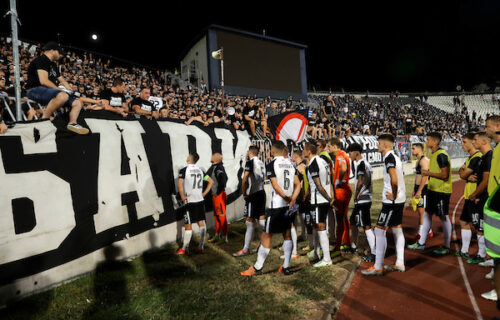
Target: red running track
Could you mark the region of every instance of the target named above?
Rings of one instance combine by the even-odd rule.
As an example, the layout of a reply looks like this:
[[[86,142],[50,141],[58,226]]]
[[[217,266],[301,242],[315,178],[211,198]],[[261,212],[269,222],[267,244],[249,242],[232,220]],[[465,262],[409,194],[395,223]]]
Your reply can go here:
[[[469,296],[460,268],[458,260],[454,253],[455,244],[452,237],[452,254],[441,257],[434,257],[431,251],[442,245],[443,239],[441,225],[439,218],[433,217],[433,229],[436,236],[428,240],[424,252],[405,249],[406,272],[388,272],[383,276],[363,276],[360,270],[370,267],[371,263],[363,262],[355,276],[336,316],[337,320],[354,319],[403,319],[407,320],[416,319],[483,319],[488,320],[500,314],[496,309],[495,302],[483,299],[480,295],[492,289],[492,282],[483,277],[492,269],[464,263],[465,272],[472,290],[473,298]],[[455,191],[450,200],[450,221],[453,216],[453,211],[457,205],[454,227],[457,231],[457,239],[460,235],[458,220],[460,216],[463,203],[462,197],[464,185],[463,181],[457,181],[452,185]],[[418,214],[409,207],[404,211],[403,226],[407,244],[412,243],[418,226]],[[393,264],[396,260],[392,233],[388,231],[387,235],[388,247],[384,264]],[[470,252],[475,254],[477,250],[477,240],[472,240]],[[475,312],[472,302],[474,298],[477,305]]]

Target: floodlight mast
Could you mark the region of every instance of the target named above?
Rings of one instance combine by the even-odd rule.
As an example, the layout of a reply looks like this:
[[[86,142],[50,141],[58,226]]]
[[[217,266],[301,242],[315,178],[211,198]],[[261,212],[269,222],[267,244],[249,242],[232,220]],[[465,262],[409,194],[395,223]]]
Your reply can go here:
[[[18,22],[20,25],[16,8],[16,0],[10,0],[10,9],[5,16],[10,15],[11,20],[12,42],[13,53],[14,75],[15,101],[16,105],[16,121],[22,121],[21,98],[20,75],[19,63],[19,51],[18,28]]]

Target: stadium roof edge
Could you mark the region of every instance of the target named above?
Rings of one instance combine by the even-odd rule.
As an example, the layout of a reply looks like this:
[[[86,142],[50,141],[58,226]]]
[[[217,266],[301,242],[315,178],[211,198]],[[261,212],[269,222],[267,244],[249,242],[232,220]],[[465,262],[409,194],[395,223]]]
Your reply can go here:
[[[274,42],[303,49],[309,48],[306,45],[290,41],[273,37],[263,35],[234,28],[219,25],[215,24],[211,24],[200,31],[188,44],[185,48],[181,53],[179,57],[180,62],[186,55],[196,42],[198,42],[203,36],[207,34],[207,31],[211,29],[215,29],[244,35],[262,40],[265,40]]]

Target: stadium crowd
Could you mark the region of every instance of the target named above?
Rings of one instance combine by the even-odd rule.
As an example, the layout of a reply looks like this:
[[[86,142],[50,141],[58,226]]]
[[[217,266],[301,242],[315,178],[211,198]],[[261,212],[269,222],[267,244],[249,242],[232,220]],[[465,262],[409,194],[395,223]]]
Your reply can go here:
[[[280,113],[309,107],[311,109],[308,136],[314,139],[319,138],[326,139],[336,136],[341,138],[365,134],[377,135],[383,132],[389,132],[397,136],[409,134],[425,136],[426,132],[437,131],[443,132],[443,141],[460,141],[460,137],[467,132],[478,128],[485,124],[483,119],[469,116],[467,106],[463,105],[454,114],[445,112],[426,103],[425,99],[409,98],[400,98],[398,92],[386,98],[356,97],[347,94],[343,96],[329,95],[309,95],[308,102],[287,100],[277,101],[269,97],[261,99],[255,97],[223,96],[220,90],[211,90],[196,88],[189,84],[181,86],[181,81],[169,72],[134,66],[126,66],[109,58],[74,49],[62,50],[57,62],[60,74],[70,86],[67,91],[73,99],[80,100],[84,109],[97,111],[102,109],[120,114],[126,117],[145,117],[183,120],[189,125],[194,121],[208,125],[212,123],[223,122],[239,130],[248,130],[254,137],[261,138],[267,137],[272,138],[272,134],[267,125],[268,118]],[[14,75],[11,44],[6,37],[0,37],[0,90],[4,96],[14,97]],[[43,53],[43,47],[39,44],[24,43],[20,46],[21,96],[27,98],[28,68],[31,61]],[[37,107],[31,108],[24,102],[23,109],[27,121],[42,117],[43,110]],[[109,91],[115,81],[113,94],[123,95],[124,103],[114,106],[109,105],[110,100]],[[14,121],[2,104],[0,113],[6,121]],[[61,114],[70,111],[70,106],[57,110]],[[12,100],[6,100],[11,104],[10,110],[15,114]]]

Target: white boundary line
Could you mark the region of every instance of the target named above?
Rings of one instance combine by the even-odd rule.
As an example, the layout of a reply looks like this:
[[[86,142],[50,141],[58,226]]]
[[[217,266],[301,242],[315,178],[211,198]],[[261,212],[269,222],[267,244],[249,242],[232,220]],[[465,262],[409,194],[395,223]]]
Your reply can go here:
[[[475,313],[478,320],[483,320],[480,310],[478,306],[475,298],[465,271],[464,265],[461,257],[457,256],[459,264],[462,277],[464,281],[465,286],[467,290],[469,298],[473,307]],[[457,237],[455,227],[455,215],[458,207],[462,200],[463,200],[464,196],[462,196],[458,201],[453,211],[452,221],[453,233],[453,239],[455,242],[455,251],[461,250],[456,242]]]

